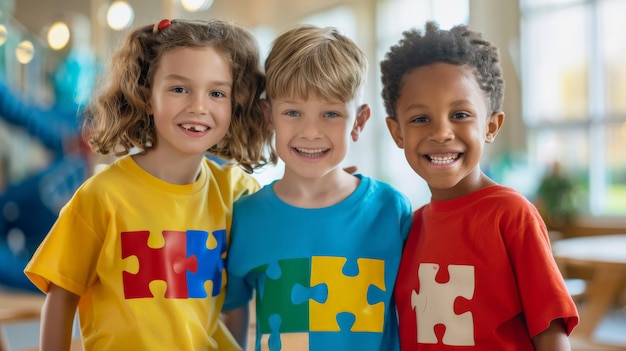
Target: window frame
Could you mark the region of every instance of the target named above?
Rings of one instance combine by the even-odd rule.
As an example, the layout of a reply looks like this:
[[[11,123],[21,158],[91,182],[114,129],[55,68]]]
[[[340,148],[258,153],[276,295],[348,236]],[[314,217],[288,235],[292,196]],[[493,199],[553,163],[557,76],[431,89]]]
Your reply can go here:
[[[577,214],[578,221],[588,224],[607,226],[623,226],[626,221],[626,213],[622,215],[607,214],[605,204],[608,197],[608,187],[612,184],[607,181],[609,169],[607,157],[609,153],[605,142],[607,126],[616,123],[626,125],[626,115],[616,115],[609,112],[605,99],[606,79],[603,65],[600,35],[602,20],[599,7],[604,0],[566,1],[560,1],[556,3],[546,0],[544,4],[537,4],[541,1],[535,0],[533,6],[528,6],[524,0],[520,0],[520,29],[522,49],[521,54],[522,78],[522,116],[523,122],[527,129],[527,145],[529,151],[539,148],[532,143],[537,134],[549,130],[558,132],[569,131],[580,131],[586,134],[588,141],[588,153],[594,157],[589,157],[588,170],[588,202],[587,206],[588,210]],[[529,38],[529,27],[528,22],[537,16],[567,10],[576,6],[588,7],[585,12],[587,38],[582,39],[587,41],[589,48],[586,52],[588,65],[587,76],[587,89],[588,109],[584,112],[586,119],[564,119],[557,121],[545,121],[535,120],[529,116],[529,103],[527,98],[531,87],[523,83],[528,80],[529,63],[531,54],[528,49],[528,40],[542,40],[537,38]],[[534,153],[530,151],[530,163],[535,164]],[[614,1],[626,1],[626,0],[610,0]]]

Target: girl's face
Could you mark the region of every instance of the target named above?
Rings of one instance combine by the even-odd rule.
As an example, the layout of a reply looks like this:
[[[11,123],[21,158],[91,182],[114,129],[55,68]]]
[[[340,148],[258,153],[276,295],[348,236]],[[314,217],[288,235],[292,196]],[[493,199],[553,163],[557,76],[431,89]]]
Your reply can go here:
[[[436,63],[414,69],[403,77],[402,86],[396,108],[397,121],[387,117],[387,125],[397,145],[404,150],[406,158],[410,165],[428,184],[434,200],[443,200],[458,197],[472,192],[483,186],[485,180],[479,166],[485,143],[493,140],[503,121],[504,113],[498,113],[488,116],[488,99],[480,87],[471,69],[467,67],[443,63]]]
[[[231,99],[233,82],[230,63],[222,52],[212,47],[192,48],[183,47],[171,50],[163,55],[154,76],[150,99],[151,113],[154,117],[157,139],[157,147],[153,151],[164,152],[176,157],[195,156],[204,155],[205,151],[222,140],[228,131],[231,118]]]

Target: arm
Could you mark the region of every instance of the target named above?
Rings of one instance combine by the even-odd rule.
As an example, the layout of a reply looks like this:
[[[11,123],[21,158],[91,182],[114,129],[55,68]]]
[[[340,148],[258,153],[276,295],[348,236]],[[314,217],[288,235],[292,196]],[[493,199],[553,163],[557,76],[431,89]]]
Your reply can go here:
[[[232,310],[222,312],[222,318],[226,326],[236,340],[239,344],[244,350],[247,348],[247,339],[249,324],[249,305],[247,304],[243,306]]]
[[[72,328],[76,309],[80,296],[72,293],[51,283],[44,303],[42,307],[40,341],[40,351],[65,351],[70,349]]]
[[[559,318],[552,321],[548,328],[535,336],[532,340],[536,350],[539,351],[570,351],[571,349],[568,337],[567,336],[564,320]]]

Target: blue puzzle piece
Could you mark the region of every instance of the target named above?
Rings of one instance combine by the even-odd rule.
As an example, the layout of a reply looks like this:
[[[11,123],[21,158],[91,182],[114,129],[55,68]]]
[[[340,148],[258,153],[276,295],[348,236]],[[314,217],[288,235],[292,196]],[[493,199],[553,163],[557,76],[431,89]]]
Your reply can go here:
[[[339,313],[338,313],[336,318],[338,324],[340,328],[340,330],[347,331],[351,330],[353,325],[356,320],[356,318],[353,313],[345,312],[341,312]]]
[[[282,321],[280,315],[275,314],[270,316],[269,317],[269,324],[271,331],[268,342],[268,346],[270,351],[280,351],[282,348],[280,333],[280,328]]]
[[[278,262],[272,262],[268,264],[266,272],[267,277],[273,280],[276,280],[280,278],[282,274],[282,271],[280,266]]]
[[[298,305],[309,301],[309,299],[312,299],[319,303],[325,303],[328,297],[328,286],[325,284],[320,284],[314,287],[309,288],[304,286],[300,284],[295,284],[292,290],[291,298],[293,305]]]
[[[207,280],[212,280],[213,286],[211,296],[215,297],[220,294],[222,282],[222,271],[224,268],[224,262],[222,256],[226,251],[226,230],[216,230],[213,234],[217,243],[216,247],[212,249],[207,248],[208,231],[189,230],[187,233],[187,257],[195,256],[198,268],[196,272],[187,271],[187,276],[188,294],[189,298],[204,298],[208,296],[205,290],[204,285]]]
[[[356,259],[352,260],[348,260],[346,261],[344,266],[342,269],[342,273],[346,276],[351,277],[355,277],[359,275],[359,267]]]
[[[368,288],[367,295],[367,300],[370,305],[373,305],[377,303],[389,301],[390,297],[388,296],[392,292],[388,292],[381,289],[374,285],[370,285]]]

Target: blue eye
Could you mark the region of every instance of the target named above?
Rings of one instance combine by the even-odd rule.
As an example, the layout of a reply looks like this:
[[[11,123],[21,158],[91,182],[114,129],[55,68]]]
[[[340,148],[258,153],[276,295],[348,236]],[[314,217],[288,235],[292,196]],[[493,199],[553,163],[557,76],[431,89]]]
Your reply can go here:
[[[227,97],[225,96],[227,95],[222,92],[218,91],[214,91],[210,93],[210,96],[215,97]]]
[[[335,118],[335,117],[339,117],[339,114],[335,112],[327,112],[323,115],[326,117]]]
[[[462,119],[466,118],[470,116],[468,113],[462,112],[457,113],[453,114],[452,119]]]
[[[290,110],[285,112],[285,115],[293,117],[297,117],[301,115],[300,114],[298,111],[292,110]]]
[[[184,93],[188,91],[185,88],[181,87],[175,87],[171,89],[173,92],[180,93]]]

